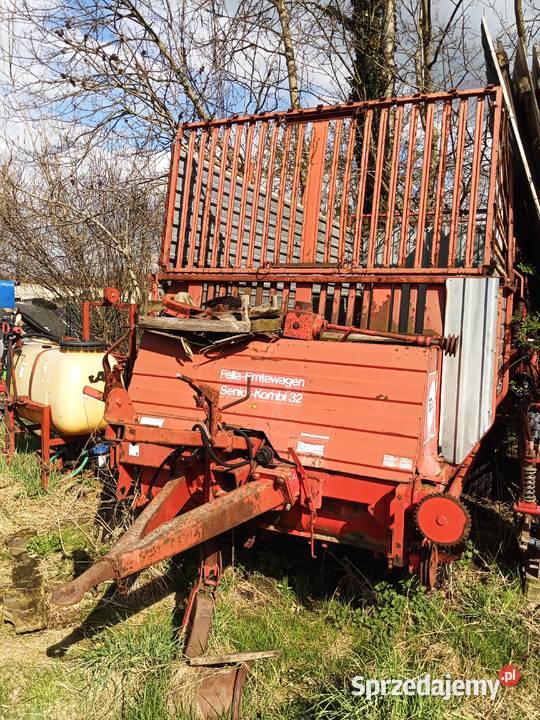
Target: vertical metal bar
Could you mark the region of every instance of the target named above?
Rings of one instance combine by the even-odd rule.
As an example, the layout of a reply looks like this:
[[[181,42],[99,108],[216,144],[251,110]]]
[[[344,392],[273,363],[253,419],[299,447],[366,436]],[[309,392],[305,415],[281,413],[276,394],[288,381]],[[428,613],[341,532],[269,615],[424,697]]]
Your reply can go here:
[[[167,201],[165,211],[164,225],[162,234],[161,253],[159,263],[160,267],[164,270],[169,269],[170,259],[170,251],[172,239],[173,222],[175,209],[178,181],[178,172],[180,153],[181,140],[183,131],[180,127],[173,143],[173,150],[167,186]]]
[[[193,281],[189,283],[188,282],[187,291],[193,300],[195,306],[199,306],[202,304],[203,300],[204,282],[200,281]]]
[[[268,164],[268,169],[266,181],[266,194],[263,221],[260,264],[264,265],[266,261],[266,257],[268,249],[268,241],[270,220],[273,197],[273,182],[275,167],[275,159],[278,137],[280,126],[278,122],[274,121],[270,143],[269,159]]]
[[[392,254],[392,247],[395,207],[397,188],[397,184],[400,164],[399,159],[399,154],[401,142],[401,133],[403,117],[403,106],[401,105],[396,108],[394,119],[393,134],[393,143],[391,161],[391,168],[388,193],[387,212],[387,218],[385,232],[383,259],[383,264],[386,268],[390,265]]]
[[[369,108],[365,114],[363,132],[362,151],[359,171],[358,174],[358,187],[357,208],[355,222],[355,235],[353,247],[352,264],[353,267],[358,267],[361,261],[360,254],[365,196],[367,181],[369,159],[371,147],[371,136],[373,116],[373,111]]]
[[[231,167],[230,185],[229,192],[229,201],[224,242],[223,267],[230,267],[230,257],[232,229],[234,215],[237,180],[238,163],[240,154],[241,142],[244,126],[240,124],[236,124],[236,129]]]
[[[304,213],[301,240],[301,261],[307,263],[315,263],[318,239],[323,179],[326,155],[329,122],[316,121],[312,125],[312,130],[308,171],[303,201]]]
[[[429,101],[427,107],[425,124],[424,141],[423,160],[420,189],[415,253],[414,266],[418,268],[422,267],[424,244],[425,239],[426,211],[428,202],[429,184],[431,167],[432,145],[434,114],[435,105],[433,101]]]
[[[334,283],[334,290],[332,310],[331,319],[332,322],[337,324],[339,320],[339,315],[341,300],[341,292],[342,288],[341,283]]]
[[[267,130],[268,130],[268,121],[264,120],[260,128],[255,179],[255,183],[253,192],[252,209],[248,248],[247,267],[253,267],[254,249],[256,238],[256,233],[258,221],[258,214],[260,198],[260,191]]]
[[[287,263],[292,262],[294,245],[294,241],[296,229],[296,219],[297,207],[299,203],[298,196],[298,189],[300,182],[300,177],[302,170],[302,163],[304,143],[305,123],[300,123],[296,125],[298,130],[297,143],[295,154],[295,164],[290,197],[290,205],[289,224],[287,246]]]
[[[391,318],[392,285],[382,284],[378,284],[372,288],[371,299],[371,304],[369,322],[369,328],[385,332],[389,330]]]
[[[278,196],[276,226],[276,233],[274,241],[274,262],[279,263],[280,259],[282,239],[281,237],[286,189],[286,184],[288,168],[288,159],[290,147],[290,142],[292,129],[291,125],[287,125],[285,130],[283,152]]]
[[[405,171],[405,180],[403,197],[401,230],[399,254],[398,259],[398,267],[403,267],[405,263],[407,246],[410,211],[410,201],[413,178],[413,167],[416,154],[416,134],[418,118],[418,107],[415,103],[411,109],[409,121],[409,130],[407,152],[407,159]]]
[[[425,297],[424,322],[422,332],[425,334],[434,334],[438,335],[443,334],[445,295],[446,297],[445,285],[434,284],[426,286]]]
[[[325,316],[326,305],[327,293],[327,284],[321,284],[321,288],[319,298],[318,313]]]
[[[442,113],[440,145],[435,204],[433,227],[433,238],[431,256],[431,266],[437,267],[439,262],[440,243],[442,227],[442,213],[444,204],[445,182],[446,173],[447,151],[452,106],[451,101],[444,103]]]
[[[402,297],[402,288],[401,284],[393,286],[392,301],[392,307],[390,325],[390,332],[399,332],[399,324],[401,307]]]
[[[357,117],[352,117],[349,128],[349,136],[346,154],[343,180],[341,205],[339,234],[338,257],[338,263],[342,264],[343,260],[348,221],[349,201],[349,189],[351,174],[351,170],[354,154],[357,121]]]
[[[340,155],[341,139],[343,120],[342,118],[338,118],[335,125],[334,140],[329,179],[329,183],[327,205],[327,213],[324,246],[324,262],[330,262],[331,246],[333,232],[334,212],[335,192],[337,180]]]
[[[476,230],[476,216],[478,204],[478,189],[482,151],[483,114],[484,110],[484,97],[478,97],[476,106],[474,138],[471,173],[471,177],[469,197],[469,213],[467,233],[465,264],[467,268],[472,267]]]
[[[41,484],[44,489],[48,489],[50,469],[50,445],[51,423],[51,408],[49,404],[42,407],[41,414],[41,452]]]
[[[350,283],[348,292],[346,312],[346,325],[350,326],[354,324],[354,313],[356,297],[356,283]]]
[[[313,285],[309,283],[297,283],[296,286],[295,303],[300,302],[305,303],[312,304],[312,299]]]
[[[501,229],[501,234],[504,233],[505,241],[507,248],[506,254],[507,260],[507,271],[511,277],[514,269],[515,253],[514,216],[513,206],[514,208],[514,184],[512,175],[514,167],[508,161],[508,146],[505,145],[506,152],[503,158],[504,178],[505,186],[501,191],[507,193],[508,201],[506,217],[506,226]],[[508,302],[512,303],[512,298],[508,297]],[[508,374],[506,376],[508,380]]]
[[[362,291],[361,308],[360,327],[369,328],[370,322],[371,299],[373,287],[372,282],[368,285],[363,283]]]
[[[187,267],[193,267],[196,246],[198,246],[197,238],[197,234],[199,222],[199,209],[202,191],[202,187],[204,170],[204,163],[208,130],[204,129],[201,134],[199,146],[198,160],[195,192],[193,199],[193,207],[191,219],[191,226],[189,240]]]
[[[231,130],[231,126],[229,123],[225,129],[222,144],[222,153],[220,165],[218,189],[216,201],[215,226],[215,230],[212,241],[211,264],[212,267],[216,266],[220,241],[220,232],[223,200],[226,178],[226,173],[228,161],[229,146]]]
[[[131,373],[135,360],[137,351],[137,330],[136,332],[137,321],[138,305],[135,303],[129,303],[128,316],[129,327],[131,331],[128,342],[128,372]]]
[[[382,108],[380,115],[377,153],[376,157],[374,185],[371,209],[371,217],[368,258],[368,267],[373,267],[375,263],[375,258],[378,227],[379,208],[381,185],[385,162],[385,144],[388,119],[388,108]]]
[[[409,301],[409,310],[407,318],[407,327],[406,332],[409,334],[414,334],[416,330],[416,318],[418,307],[418,286],[410,284]]]
[[[199,241],[199,250],[198,267],[205,267],[207,249],[208,251],[208,229],[214,186],[215,164],[215,154],[220,130],[219,126],[212,128],[208,164],[206,189],[203,207],[203,216]]]
[[[289,303],[290,291],[290,283],[284,283],[284,285],[282,293],[282,310],[287,311]]]
[[[249,122],[246,138],[246,146],[244,156],[244,167],[241,199],[236,251],[235,262],[235,267],[239,267],[241,262],[245,231],[244,227],[246,212],[247,199],[250,181],[250,168],[254,128],[254,122]]]
[[[190,208],[190,200],[191,196],[190,189],[191,178],[193,172],[195,143],[197,132],[191,129],[189,136],[185,170],[185,174],[182,180],[182,206],[180,209],[180,222],[178,232],[178,237],[175,262],[175,269],[179,269],[182,265],[187,237],[187,219]]]
[[[90,301],[82,301],[82,340],[85,341],[90,340],[90,316],[91,308]]]
[[[454,187],[452,200],[448,262],[448,267],[453,267],[455,262],[456,245],[458,234],[460,215],[460,205],[464,150],[468,105],[468,101],[465,97],[460,100],[458,119],[458,133],[456,143],[456,155],[454,177]]]
[[[501,133],[501,123],[503,110],[502,95],[502,88],[498,87],[495,92],[491,159],[487,205],[485,237],[484,258],[483,262],[484,266],[489,266],[491,259],[493,237],[494,217],[496,206],[496,197],[497,175],[501,145],[503,139]]]
[[[7,462],[11,462],[16,449],[16,428],[14,406],[10,403],[4,407],[3,414],[3,438],[2,451],[5,455]]]

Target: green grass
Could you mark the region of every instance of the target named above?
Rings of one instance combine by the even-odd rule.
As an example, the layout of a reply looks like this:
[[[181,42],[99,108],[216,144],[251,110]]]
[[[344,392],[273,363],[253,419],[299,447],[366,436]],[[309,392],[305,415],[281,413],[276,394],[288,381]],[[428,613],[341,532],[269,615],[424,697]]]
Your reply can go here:
[[[19,484],[21,500],[26,498],[30,499],[50,493],[56,490],[60,482],[62,475],[54,469],[50,472],[48,489],[46,490],[42,487],[40,468],[38,458],[35,453],[30,451],[31,447],[26,447],[21,451],[16,452],[9,464],[4,455],[0,452],[0,477],[7,476],[16,480]],[[0,426],[0,437],[3,429]]]
[[[89,678],[95,693],[105,690],[111,701],[118,708],[116,716],[124,720],[140,720],[153,718],[159,720],[168,718],[165,702],[168,681],[171,665],[179,649],[171,614],[162,612],[152,612],[137,623],[130,624],[122,623],[104,629],[94,637],[90,645],[82,649],[77,660],[77,665]]]
[[[93,638],[91,646],[83,650],[80,657],[80,662],[95,678],[97,682],[106,683],[114,673],[139,674],[146,678],[168,667],[174,657],[177,646],[171,615],[159,613],[153,613],[145,616],[141,623],[132,625],[120,623],[111,627],[105,628]]]
[[[256,669],[249,693],[248,718],[255,720],[311,718],[315,720],[393,720],[489,717],[493,709],[486,699],[463,699],[448,702],[432,697],[389,697],[368,701],[351,695],[351,678],[355,675],[378,679],[415,677],[428,673],[433,677],[442,677],[449,672],[456,678],[494,678],[502,665],[511,661],[523,670],[524,679],[518,688],[505,690],[497,708],[497,718],[518,718],[511,693],[519,694],[531,717],[540,717],[532,705],[539,683],[538,653],[540,646],[538,627],[534,628],[524,602],[518,578],[514,575],[502,576],[494,565],[489,572],[478,572],[471,558],[460,564],[450,593],[443,591],[428,593],[412,578],[392,583],[378,581],[369,594],[371,604],[364,606],[350,599],[331,597],[317,604],[316,612],[298,603],[297,595],[287,582],[277,583],[270,597],[246,597],[247,587],[257,576],[247,577],[238,572],[221,595],[213,641],[217,647],[239,650],[279,648],[284,652],[279,660],[263,663]]]
[[[4,717],[5,713],[8,711],[10,704],[10,696],[11,690],[9,682],[6,678],[0,678],[0,718]]]
[[[356,674],[372,678],[392,678],[415,677],[428,673],[433,677],[443,677],[448,671],[454,677],[493,678],[504,663],[512,662],[533,679],[517,688],[504,691],[509,694],[502,710],[498,709],[498,717],[516,718],[511,693],[524,693],[528,683],[531,699],[538,682],[538,670],[535,666],[539,637],[534,638],[535,652],[531,647],[532,635],[527,620],[520,584],[516,577],[501,577],[494,568],[471,583],[470,568],[462,568],[454,584],[452,599],[442,592],[429,594],[409,580],[393,588],[384,582],[376,587],[377,600],[374,606],[358,615],[355,611],[351,619],[354,630],[353,659],[347,662],[346,672],[322,689],[309,715],[318,720],[332,720],[343,717],[373,720],[412,718],[436,720],[451,716],[458,717],[465,706],[473,705],[470,717],[488,717],[491,710],[488,701],[471,699],[445,701],[430,697],[410,697],[382,698],[377,702],[354,698],[350,692],[350,676]]]
[[[51,532],[36,536],[30,540],[26,547],[27,552],[33,556],[41,558],[46,558],[56,553],[61,552],[68,556],[77,550],[82,550],[86,548],[88,544],[87,537],[80,528],[67,526],[56,532]]]

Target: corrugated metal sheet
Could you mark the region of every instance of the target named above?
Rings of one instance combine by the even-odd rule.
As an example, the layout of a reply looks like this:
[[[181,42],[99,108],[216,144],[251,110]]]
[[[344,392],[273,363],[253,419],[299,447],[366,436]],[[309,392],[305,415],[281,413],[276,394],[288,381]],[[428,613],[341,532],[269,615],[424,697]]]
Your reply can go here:
[[[459,347],[456,356],[444,356],[442,377],[441,396],[440,443],[442,455],[448,462],[461,463],[476,443],[491,426],[494,418],[494,397],[497,372],[497,327],[499,284],[499,278],[457,278],[446,280],[447,293],[444,334],[460,335]]]

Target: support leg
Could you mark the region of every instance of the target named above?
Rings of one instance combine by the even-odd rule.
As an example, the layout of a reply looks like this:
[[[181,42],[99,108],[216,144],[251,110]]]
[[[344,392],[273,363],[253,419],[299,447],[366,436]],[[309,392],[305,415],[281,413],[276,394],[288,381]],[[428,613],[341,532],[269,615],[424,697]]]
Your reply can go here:
[[[41,409],[41,484],[44,489],[48,489],[50,470],[50,444],[51,422],[51,411],[50,406],[46,405]]]
[[[201,545],[201,560],[198,579],[190,593],[182,624],[185,628],[184,655],[189,658],[196,657],[206,652],[213,619],[215,600],[214,595],[221,575],[222,567],[221,553],[215,540],[210,540]]]
[[[2,450],[6,457],[7,462],[10,463],[15,452],[15,440],[16,432],[15,417],[13,408],[6,403],[4,413],[4,429],[3,446]]]

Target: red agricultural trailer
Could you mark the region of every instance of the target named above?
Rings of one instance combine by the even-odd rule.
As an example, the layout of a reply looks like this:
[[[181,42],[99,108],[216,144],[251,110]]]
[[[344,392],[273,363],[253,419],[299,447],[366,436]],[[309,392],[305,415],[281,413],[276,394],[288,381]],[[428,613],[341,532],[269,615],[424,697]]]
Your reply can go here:
[[[213,540],[238,525],[305,538],[315,554],[318,542],[341,543],[370,550],[393,567],[411,569],[431,588],[439,566],[458,556],[470,529],[470,517],[459,497],[477,451],[509,389],[511,320],[523,293],[523,281],[515,267],[514,206],[509,121],[500,86],[185,124],[174,142],[159,271],[155,278],[155,297],[161,299],[161,313],[138,318],[141,335],[137,355],[111,368],[106,360],[105,398],[112,466],[118,471],[118,498],[136,491],[141,514],[115,547],[89,570],[54,593],[53,601],[61,606],[78,602],[86,591],[106,580],[122,580],[147,566],[200,544],[203,550],[200,576],[186,612],[188,656],[204,651],[209,625],[205,589],[214,590],[220,575],[219,544]],[[533,538],[538,508],[534,483],[524,483],[519,509]],[[525,465],[537,472],[532,450]]]

